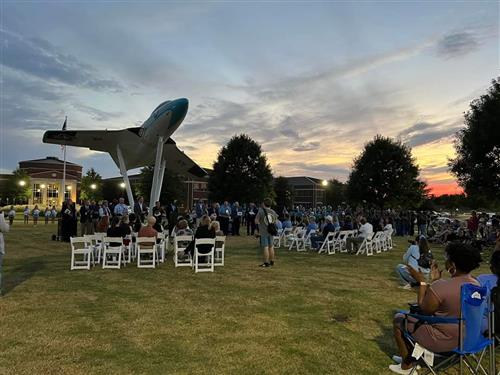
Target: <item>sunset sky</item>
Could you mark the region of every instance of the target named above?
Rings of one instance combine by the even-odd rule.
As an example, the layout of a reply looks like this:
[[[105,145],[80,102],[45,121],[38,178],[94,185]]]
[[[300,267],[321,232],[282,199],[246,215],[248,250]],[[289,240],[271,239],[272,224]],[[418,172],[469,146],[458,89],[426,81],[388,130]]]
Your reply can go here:
[[[202,166],[210,167],[219,149],[234,134],[245,133],[261,143],[275,175],[346,179],[353,159],[376,133],[399,138],[411,146],[422,175],[436,194],[459,192],[456,183],[447,170],[447,160],[454,155],[452,136],[463,124],[463,114],[472,100],[486,91],[499,69],[499,2],[361,2],[357,3],[293,2],[185,2],[107,2],[103,3],[2,1],[1,6],[1,86],[0,172],[7,173],[16,168],[18,161],[52,155],[62,157],[59,146],[41,144],[42,133],[48,129],[59,129],[67,115],[69,129],[117,129],[140,125],[160,102],[184,96],[190,100],[190,108],[185,121],[173,136],[180,148]],[[68,148],[68,160],[96,170],[106,177],[117,176],[119,171],[108,155],[77,148]]]

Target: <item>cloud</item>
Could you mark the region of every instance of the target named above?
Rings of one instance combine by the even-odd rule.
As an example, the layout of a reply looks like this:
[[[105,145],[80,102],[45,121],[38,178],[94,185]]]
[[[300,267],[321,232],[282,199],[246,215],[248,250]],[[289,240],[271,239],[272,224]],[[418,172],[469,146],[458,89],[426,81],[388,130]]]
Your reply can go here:
[[[2,46],[3,56],[1,64],[10,68],[41,79],[76,86],[88,88],[98,91],[109,91],[114,92],[121,91],[123,88],[119,82],[111,78],[97,78],[98,73],[97,69],[90,65],[82,62],[70,54],[65,54],[49,42],[38,37],[28,38],[16,33],[0,29],[0,34],[3,44]]]
[[[332,164],[312,163],[296,161],[298,162],[282,162],[276,163],[272,168],[277,172],[276,175],[285,174],[289,176],[305,176],[323,178],[328,178],[332,177],[341,179],[342,180],[346,180],[349,173],[349,168],[345,166],[340,166]]]
[[[467,31],[460,31],[447,34],[441,37],[436,44],[436,48],[437,54],[441,57],[445,59],[449,59],[460,56],[463,56],[479,48],[480,43],[478,37],[471,32]]]
[[[73,103],[73,107],[81,112],[88,114],[93,120],[101,122],[111,120],[109,119],[120,117],[122,113],[120,112],[109,112],[98,109],[91,106],[85,105],[81,103]]]
[[[445,121],[433,123],[423,122],[417,123],[398,133],[398,137],[405,143],[411,147],[415,147],[429,143],[449,137],[456,133],[461,128],[461,123],[458,119],[457,121]]]
[[[293,148],[293,150],[298,152],[311,151],[319,149],[320,146],[320,142],[305,142]]]

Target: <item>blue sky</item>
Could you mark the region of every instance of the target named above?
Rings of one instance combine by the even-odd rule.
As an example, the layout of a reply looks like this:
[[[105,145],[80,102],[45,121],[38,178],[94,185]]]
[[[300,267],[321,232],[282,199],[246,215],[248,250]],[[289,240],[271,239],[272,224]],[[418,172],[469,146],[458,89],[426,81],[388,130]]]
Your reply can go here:
[[[453,180],[445,168],[447,158],[453,156],[452,135],[462,124],[463,113],[471,100],[484,92],[499,71],[499,2],[196,2],[144,2],[2,1],[1,6],[1,138],[0,169],[10,171],[22,160],[61,154],[58,147],[40,143],[44,130],[59,128],[67,114],[69,129],[115,129],[140,125],[161,101],[181,97],[190,98],[190,109],[184,123],[173,137],[182,149],[203,166],[209,167],[217,155],[217,151],[232,135],[244,132],[261,143],[275,174],[346,178],[353,159],[376,133],[400,138],[410,145],[426,180],[435,185],[449,185]],[[119,171],[107,155],[68,147],[68,159],[96,169],[105,176],[116,176]]]

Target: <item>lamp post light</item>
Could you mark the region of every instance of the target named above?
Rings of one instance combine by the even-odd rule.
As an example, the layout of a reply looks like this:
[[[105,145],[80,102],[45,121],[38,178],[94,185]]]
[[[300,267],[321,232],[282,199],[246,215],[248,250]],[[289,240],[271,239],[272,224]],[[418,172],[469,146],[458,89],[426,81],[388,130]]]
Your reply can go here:
[[[326,187],[328,185],[328,181],[326,180],[322,180],[321,184],[322,184],[323,187]]]
[[[121,182],[119,186],[120,186],[120,188],[124,189],[126,186],[127,185],[123,182]]]
[[[20,186],[23,187],[26,185],[26,181],[22,180],[20,180],[19,183]]]
[[[93,184],[90,185],[90,187],[92,190],[96,190],[97,186],[94,182]]]

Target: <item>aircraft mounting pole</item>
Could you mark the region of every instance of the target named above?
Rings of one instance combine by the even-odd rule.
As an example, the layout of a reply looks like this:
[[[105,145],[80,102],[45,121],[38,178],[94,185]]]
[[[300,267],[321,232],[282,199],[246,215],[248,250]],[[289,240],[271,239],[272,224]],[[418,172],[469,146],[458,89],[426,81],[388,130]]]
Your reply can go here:
[[[149,214],[152,214],[152,210],[155,204],[156,193],[156,189],[158,188],[160,176],[159,177],[162,161],[162,157],[164,142],[164,138],[160,136],[158,139],[157,147],[156,156],[153,175],[153,181],[150,195],[149,210],[150,210]]]
[[[117,154],[120,168],[120,172],[124,180],[129,203],[133,210],[134,206],[134,200],[129,180],[125,163],[119,145],[117,145]]]

